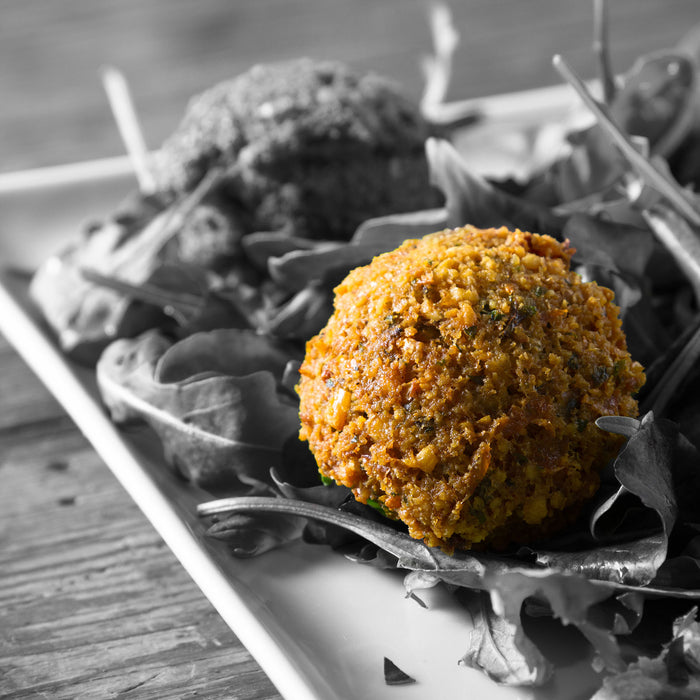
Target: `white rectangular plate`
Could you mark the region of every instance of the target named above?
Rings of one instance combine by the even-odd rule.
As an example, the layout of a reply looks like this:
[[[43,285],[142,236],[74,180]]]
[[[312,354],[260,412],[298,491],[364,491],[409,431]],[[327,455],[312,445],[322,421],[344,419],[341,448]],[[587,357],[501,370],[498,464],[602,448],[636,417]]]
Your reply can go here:
[[[248,560],[233,559],[219,543],[208,540],[195,513],[196,504],[211,497],[173,477],[163,461],[157,444],[148,432],[123,432],[114,427],[104,414],[91,373],[68,362],[45,331],[27,297],[27,277],[12,272],[9,267],[30,269],[78,233],[87,221],[98,215],[107,215],[133,185],[127,161],[123,158],[0,176],[0,264],[7,269],[0,274],[0,329],[66,410],[221,615],[288,700],[360,700],[460,698],[499,700],[589,697],[599,682],[586,658],[559,669],[546,689],[528,690],[498,686],[481,673],[458,664],[469,645],[471,618],[442,586],[422,593],[427,610],[405,596],[400,572],[382,571],[350,562],[326,547],[297,544]],[[477,103],[493,110],[507,122],[517,116],[518,105],[535,105],[541,114],[565,108],[563,92],[539,91]],[[488,153],[473,153],[472,163],[503,168],[512,142],[500,140],[496,131]],[[416,684],[394,687],[384,684],[383,659],[387,657],[416,680]]]

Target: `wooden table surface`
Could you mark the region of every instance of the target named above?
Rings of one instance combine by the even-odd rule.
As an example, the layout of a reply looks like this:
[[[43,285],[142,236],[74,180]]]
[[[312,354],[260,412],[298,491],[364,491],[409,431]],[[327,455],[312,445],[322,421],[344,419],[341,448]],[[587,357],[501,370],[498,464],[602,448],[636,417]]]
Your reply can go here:
[[[0,698],[278,698],[286,690],[273,685],[200,592],[76,427],[11,347],[0,338]],[[122,148],[97,75],[103,64],[117,65],[128,77],[149,145],[157,146],[178,121],[189,96],[260,61],[305,56],[336,58],[393,76],[418,98],[422,84],[420,62],[430,45],[424,0],[113,0],[1,0],[0,13],[0,173],[122,154]],[[596,72],[591,48],[592,5],[584,0],[454,0],[454,16],[462,37],[450,98],[466,98],[557,83],[550,56],[562,52],[585,77]],[[615,68],[622,71],[642,52],[670,47],[700,19],[698,0],[610,0],[612,54]]]

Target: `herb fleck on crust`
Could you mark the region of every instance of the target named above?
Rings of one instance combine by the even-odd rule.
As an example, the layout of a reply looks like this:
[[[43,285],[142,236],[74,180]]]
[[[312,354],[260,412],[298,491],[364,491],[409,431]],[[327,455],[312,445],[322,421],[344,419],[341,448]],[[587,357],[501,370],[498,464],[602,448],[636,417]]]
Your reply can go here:
[[[448,550],[531,541],[568,523],[599,486],[599,471],[620,447],[619,438],[599,430],[593,423],[600,415],[638,415],[634,394],[645,382],[642,367],[630,357],[611,290],[583,281],[569,268],[573,250],[550,237],[502,228],[485,230],[466,227],[415,239],[351,272],[335,291],[335,311],[324,330],[308,342],[299,385],[301,438],[308,441],[321,473],[352,489],[358,501],[377,500],[388,512],[406,523],[412,536]]]

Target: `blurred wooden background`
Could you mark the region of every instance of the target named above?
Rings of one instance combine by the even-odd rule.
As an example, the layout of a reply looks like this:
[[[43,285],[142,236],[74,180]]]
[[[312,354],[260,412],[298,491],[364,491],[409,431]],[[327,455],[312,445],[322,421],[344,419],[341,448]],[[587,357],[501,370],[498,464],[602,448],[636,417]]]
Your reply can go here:
[[[342,60],[395,77],[416,97],[422,89],[421,57],[430,50],[430,35],[426,18],[428,0],[141,0],[0,0],[0,172],[121,154],[122,150],[98,76],[99,66],[111,63],[124,71],[130,83],[149,145],[155,148],[176,125],[190,96],[219,80],[233,76],[260,60],[278,60],[305,55]],[[583,75],[592,76],[596,68],[592,50],[592,0],[454,0],[451,4],[461,40],[450,98],[459,99],[553,84],[559,80],[551,65],[551,55],[562,52]],[[614,67],[623,71],[640,52],[671,47],[700,17],[697,0],[608,0]]]

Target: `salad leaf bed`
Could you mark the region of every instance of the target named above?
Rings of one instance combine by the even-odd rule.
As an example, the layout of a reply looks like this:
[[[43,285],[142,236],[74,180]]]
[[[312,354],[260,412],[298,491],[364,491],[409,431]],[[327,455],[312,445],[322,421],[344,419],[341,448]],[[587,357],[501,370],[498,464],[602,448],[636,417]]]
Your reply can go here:
[[[420,590],[438,584],[450,587],[472,616],[473,628],[460,663],[481,669],[500,684],[539,686],[552,675],[553,663],[535,642],[533,620],[543,617],[575,630],[588,644],[596,667],[606,671],[596,698],[653,697],[671,687],[675,697],[698,697],[700,630],[693,602],[700,598],[700,307],[700,200],[692,189],[700,180],[699,46],[686,41],[676,49],[643,57],[620,78],[602,75],[606,102],[592,96],[561,59],[555,64],[583,98],[572,124],[544,124],[541,131],[560,135],[546,159],[537,158],[527,179],[499,181],[479,176],[447,137],[431,138],[426,145],[432,183],[443,195],[444,207],[366,221],[347,243],[298,239],[286,232],[230,233],[231,250],[244,250],[249,263],[219,275],[191,260],[173,260],[173,231],[196,227],[192,217],[221,173],[215,173],[184,201],[170,207],[145,198],[97,229],[34,279],[34,298],[56,320],[54,329],[66,353],[95,366],[102,397],[115,423],[146,422],[162,440],[170,466],[218,498],[200,506],[200,515],[211,519],[209,535],[225,542],[235,556],[256,556],[297,538],[328,546],[363,565],[406,570],[405,592],[420,602]],[[349,270],[411,238],[467,222],[478,227],[511,226],[570,240],[578,273],[614,289],[632,356],[647,368],[647,383],[639,397],[643,415],[637,420],[611,416],[599,420],[599,429],[625,435],[627,442],[606,472],[598,495],[574,525],[554,538],[504,552],[470,551],[449,556],[412,539],[378,507],[356,503],[347,488],[322,482],[306,445],[298,441],[298,407],[294,387],[304,341],[324,326],[332,308],[332,288]],[[387,683],[408,682],[403,676],[387,664]],[[648,695],[630,695],[632,687],[644,687]]]

